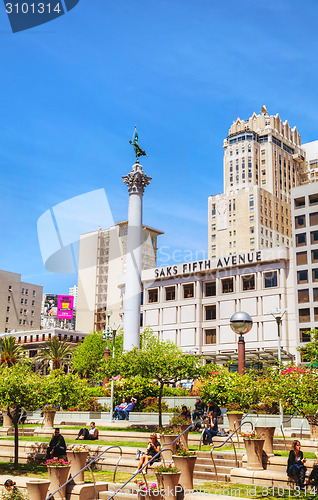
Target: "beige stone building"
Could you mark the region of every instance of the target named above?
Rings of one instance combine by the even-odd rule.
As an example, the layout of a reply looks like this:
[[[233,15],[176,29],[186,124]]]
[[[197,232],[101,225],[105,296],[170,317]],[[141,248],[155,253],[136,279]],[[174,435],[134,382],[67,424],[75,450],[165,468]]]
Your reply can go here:
[[[21,331],[40,328],[41,320],[41,307],[43,287],[29,283],[21,282],[21,275],[19,274],[0,270],[0,331],[5,333],[15,331]]]
[[[86,332],[96,330],[103,331],[107,325],[106,311],[111,311],[110,323],[117,326],[122,323],[122,312],[123,300],[119,284],[119,277],[125,274],[126,268],[126,252],[128,221],[123,221],[105,230],[100,230],[81,235],[80,242],[79,270],[78,275],[78,287],[76,329]],[[156,264],[157,246],[157,238],[162,232],[144,225],[143,234],[142,265],[144,269],[154,268]]]
[[[305,159],[305,152],[301,145],[301,139],[296,127],[291,129],[287,121],[283,123],[278,115],[270,116],[264,106],[260,115],[254,114],[246,121],[238,119],[230,128],[228,137],[224,141],[224,193],[209,198],[208,254],[210,258],[251,250],[283,246],[292,247],[292,234],[290,192],[292,188],[309,181],[308,165]]]

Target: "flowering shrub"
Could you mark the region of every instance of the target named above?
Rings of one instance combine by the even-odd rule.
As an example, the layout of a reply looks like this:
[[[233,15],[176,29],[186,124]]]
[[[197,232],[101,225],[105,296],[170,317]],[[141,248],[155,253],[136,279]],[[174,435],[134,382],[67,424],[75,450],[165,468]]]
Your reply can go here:
[[[70,465],[70,462],[61,458],[54,457],[54,458],[47,460],[46,465],[49,467],[65,467]]]
[[[155,473],[159,474],[160,475],[164,473],[179,473],[180,471],[179,469],[171,464],[167,465],[169,466],[161,465],[155,468]]]
[[[176,431],[175,430],[173,427],[169,426],[166,427],[162,429],[159,429],[158,432],[164,435],[174,435]]]
[[[149,484],[147,484],[143,481],[139,481],[138,484],[138,486],[141,491],[141,493],[150,492],[158,490],[158,488],[157,484],[153,482]]]
[[[183,447],[178,447],[174,454],[174,455],[179,456],[183,456],[188,457],[195,456],[195,452],[194,451],[190,451]]]
[[[47,404],[43,406],[43,411],[50,412],[54,412],[59,411],[61,410],[61,406],[56,404]]]
[[[191,424],[191,419],[185,418],[181,416],[175,416],[171,418],[169,423],[174,426],[189,425]]]
[[[242,437],[246,439],[261,439],[261,438],[254,430],[253,432],[242,434]]]
[[[143,412],[157,412],[159,411],[159,407],[158,398],[156,397],[147,397],[140,402],[141,410]],[[168,406],[165,402],[162,402],[162,411],[165,412],[169,412],[170,410]]]
[[[71,445],[68,447],[68,451],[75,452],[83,452],[88,451],[85,445]]]

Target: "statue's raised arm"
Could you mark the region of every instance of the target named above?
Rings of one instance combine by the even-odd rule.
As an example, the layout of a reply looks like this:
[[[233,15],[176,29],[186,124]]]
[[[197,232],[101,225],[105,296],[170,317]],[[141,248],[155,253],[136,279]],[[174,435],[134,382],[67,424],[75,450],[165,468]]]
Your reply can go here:
[[[130,139],[129,143],[133,145],[134,147],[136,158],[136,163],[139,163],[139,157],[142,156],[148,156],[144,150],[142,149],[138,143],[138,134],[135,126],[133,142]]]

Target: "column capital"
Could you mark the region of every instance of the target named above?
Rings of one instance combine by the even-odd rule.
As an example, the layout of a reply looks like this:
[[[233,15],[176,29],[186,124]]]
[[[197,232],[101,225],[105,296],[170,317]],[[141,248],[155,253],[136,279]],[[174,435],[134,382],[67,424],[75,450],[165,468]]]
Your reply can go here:
[[[135,193],[143,195],[145,187],[150,184],[152,178],[147,176],[143,171],[141,165],[136,163],[133,166],[131,171],[126,176],[122,176],[123,181],[128,187],[128,191],[130,195]]]

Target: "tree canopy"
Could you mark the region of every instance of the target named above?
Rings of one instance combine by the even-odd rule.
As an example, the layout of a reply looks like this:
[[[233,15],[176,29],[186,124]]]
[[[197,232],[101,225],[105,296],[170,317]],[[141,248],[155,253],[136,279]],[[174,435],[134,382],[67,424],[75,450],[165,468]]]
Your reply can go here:
[[[2,342],[1,359],[1,364],[7,365],[9,367],[20,361],[23,357],[23,349],[21,345],[15,343],[15,337],[11,336],[4,338]]]
[[[63,362],[68,362],[73,352],[75,347],[72,345],[67,345],[66,341],[60,341],[58,337],[54,337],[50,340],[47,340],[44,346],[40,348],[37,355],[34,359],[35,361],[39,361],[43,364],[48,365],[52,362],[52,366],[53,370],[61,368]]]
[[[108,358],[106,366],[106,374],[113,376],[117,375],[130,376],[134,376],[139,375],[147,379],[156,380],[159,386],[159,395],[158,399],[159,405],[159,426],[162,427],[162,418],[161,405],[163,389],[164,385],[168,383],[175,383],[183,379],[199,378],[201,371],[201,360],[188,354],[183,354],[181,349],[173,341],[160,341],[150,330],[145,330],[141,337],[141,345],[140,349],[135,348],[131,351],[122,353],[113,359]]]

